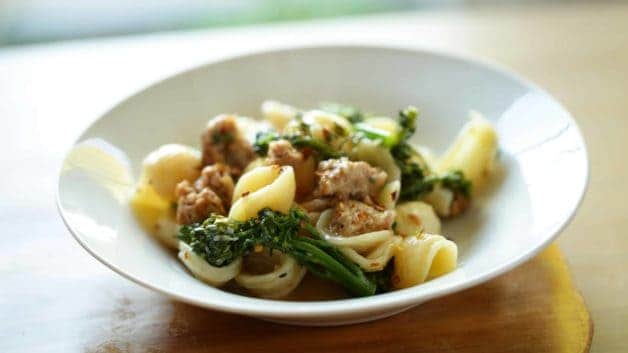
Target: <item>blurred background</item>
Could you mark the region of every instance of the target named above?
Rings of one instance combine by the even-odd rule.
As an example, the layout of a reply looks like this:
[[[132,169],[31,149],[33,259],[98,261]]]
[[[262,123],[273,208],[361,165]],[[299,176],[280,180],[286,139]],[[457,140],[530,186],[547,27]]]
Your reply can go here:
[[[190,29],[199,29],[262,23],[305,20],[390,12],[401,12],[440,8],[458,8],[484,6],[518,6],[539,3],[571,3],[584,1],[556,0],[543,1],[527,0],[375,0],[321,0],[315,1],[297,0],[93,0],[0,0],[0,46],[6,46],[96,37]]]

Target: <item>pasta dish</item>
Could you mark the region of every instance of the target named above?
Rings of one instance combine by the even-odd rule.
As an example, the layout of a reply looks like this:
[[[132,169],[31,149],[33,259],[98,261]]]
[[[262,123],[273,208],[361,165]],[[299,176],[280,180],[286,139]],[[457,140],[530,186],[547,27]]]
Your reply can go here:
[[[472,112],[469,120],[445,153],[437,159],[426,147],[412,145],[409,140],[415,133],[419,113],[415,107],[405,108],[394,118],[365,113],[356,108],[337,104],[325,104],[317,109],[305,110],[274,101],[265,101],[261,107],[262,120],[225,113],[212,118],[200,133],[200,149],[178,144],[164,145],[147,154],[131,205],[141,225],[164,244],[178,251],[178,257],[192,275],[209,285],[264,298],[284,298],[298,287],[306,275],[337,284],[350,296],[367,296],[417,285],[456,270],[458,254],[457,245],[441,233],[441,220],[458,216],[464,212],[489,178],[497,150],[497,135],[491,124],[478,113]]]

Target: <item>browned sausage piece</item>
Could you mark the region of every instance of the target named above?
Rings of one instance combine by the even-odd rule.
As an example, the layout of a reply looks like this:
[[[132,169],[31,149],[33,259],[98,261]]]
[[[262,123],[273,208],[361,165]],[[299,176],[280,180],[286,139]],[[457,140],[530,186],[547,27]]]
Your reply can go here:
[[[211,213],[226,214],[225,209],[219,196],[208,187],[198,190],[187,181],[182,181],[177,186],[175,192],[178,199],[177,210],[177,223],[183,225],[204,221]]]
[[[217,163],[215,164],[204,167],[199,178],[195,181],[194,186],[196,190],[201,190],[207,187],[211,189],[216,194],[219,196],[225,209],[229,209],[231,202],[235,185],[228,166],[221,163]]]
[[[313,193],[314,197],[334,198],[337,200],[356,200],[370,202],[377,194],[385,184],[387,177],[386,172],[374,167],[363,161],[350,161],[345,157],[338,159],[331,159],[320,162],[316,171],[317,181],[317,185]]]
[[[330,230],[341,235],[350,236],[374,231],[391,229],[395,216],[394,211],[380,208],[369,205],[362,202],[351,200],[340,202],[333,208],[330,226]]]
[[[242,133],[238,128],[235,115],[220,115],[209,121],[206,131],[201,135],[202,153],[202,159],[203,165],[211,165],[217,163],[223,163],[227,165],[231,168],[231,173],[235,178],[239,177],[246,166],[255,158],[255,154],[251,145],[244,137]]]

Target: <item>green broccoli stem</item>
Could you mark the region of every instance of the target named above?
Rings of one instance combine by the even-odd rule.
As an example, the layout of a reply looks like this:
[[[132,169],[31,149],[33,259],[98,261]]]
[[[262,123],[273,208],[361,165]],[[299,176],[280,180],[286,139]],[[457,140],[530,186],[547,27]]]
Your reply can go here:
[[[340,271],[331,273],[327,278],[343,285],[354,295],[359,296],[364,296],[373,295],[377,289],[374,282],[370,281],[359,266],[344,256],[337,247],[325,240],[316,227],[311,224],[306,222],[303,227],[313,238],[301,238],[301,240],[312,244],[324,251],[334,260],[341,265]]]
[[[305,237],[303,240],[296,240],[292,242],[292,248],[289,254],[293,256],[304,266],[314,274],[336,282],[344,286],[353,296],[369,296],[375,294],[376,288],[375,284],[368,280],[362,271],[356,271],[344,265],[335,258],[313,242],[308,242]]]

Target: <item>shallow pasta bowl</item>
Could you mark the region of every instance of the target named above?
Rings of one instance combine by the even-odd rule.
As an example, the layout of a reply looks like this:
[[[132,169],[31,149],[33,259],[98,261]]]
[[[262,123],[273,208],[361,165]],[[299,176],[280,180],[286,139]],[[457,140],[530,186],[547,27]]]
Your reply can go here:
[[[179,300],[212,309],[294,324],[315,325],[335,325],[367,321],[392,315],[431,299],[479,284],[511,269],[537,253],[550,243],[570,220],[581,200],[587,184],[588,168],[585,144],[575,122],[561,105],[538,87],[500,68],[468,59],[432,52],[376,47],[333,46],[286,49],[243,56],[205,65],[172,77],[147,88],[127,99],[99,118],[84,132],[66,158],[59,180],[58,204],[61,215],[77,241],[96,258],[126,278]],[[144,156],[158,146],[167,143],[181,143],[198,146],[200,131],[210,116],[228,112],[257,117],[261,102],[269,97],[303,107],[314,107],[325,101],[349,103],[365,110],[394,116],[399,108],[412,104],[420,107],[421,115],[416,141],[441,153],[466,121],[470,109],[482,112],[496,127],[500,141],[499,165],[490,185],[474,202],[472,208],[461,217],[444,223],[443,232],[459,245],[459,267],[454,272],[415,287],[370,297],[324,301],[296,302],[260,299],[238,295],[207,286],[190,275],[172,253],[143,231],[135,220],[128,204]]]

